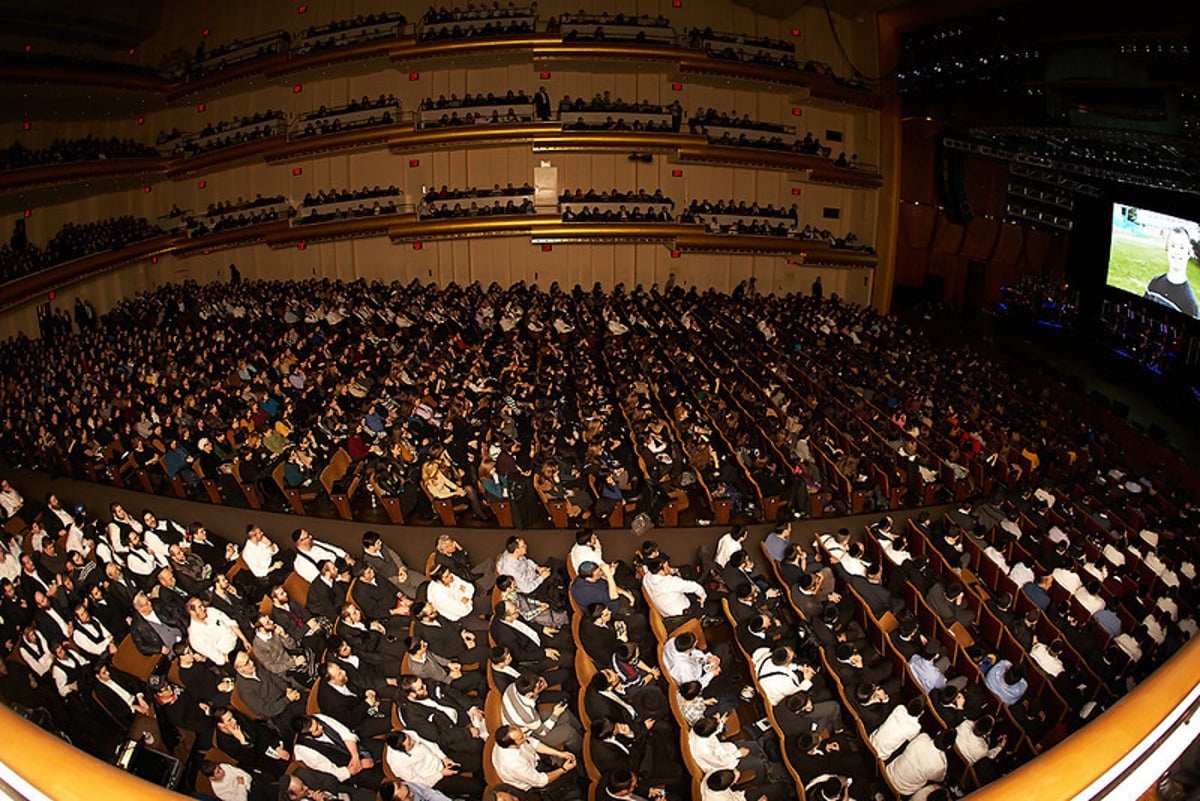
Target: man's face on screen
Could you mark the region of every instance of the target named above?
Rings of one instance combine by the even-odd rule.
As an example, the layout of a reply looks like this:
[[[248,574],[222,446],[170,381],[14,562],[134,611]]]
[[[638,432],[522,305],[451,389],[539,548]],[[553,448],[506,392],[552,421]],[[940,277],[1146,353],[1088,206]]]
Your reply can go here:
[[[1189,260],[1193,254],[1192,244],[1188,236],[1184,233],[1173,231],[1167,236],[1168,276],[1176,284],[1187,280],[1187,267]]]

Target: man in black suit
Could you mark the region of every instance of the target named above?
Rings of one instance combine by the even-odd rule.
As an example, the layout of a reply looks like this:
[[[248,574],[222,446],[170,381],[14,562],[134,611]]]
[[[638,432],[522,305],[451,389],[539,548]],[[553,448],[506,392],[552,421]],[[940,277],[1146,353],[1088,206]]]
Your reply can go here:
[[[285,677],[280,677],[266,670],[258,670],[254,662],[245,651],[238,651],[233,658],[234,669],[237,674],[236,691],[244,704],[258,718],[268,720],[275,731],[286,740],[295,732],[295,722],[305,715],[305,700],[297,685]]]
[[[883,584],[882,565],[874,563],[868,563],[866,576],[850,576],[850,584],[868,606],[876,617],[881,617],[887,612],[898,613],[903,607],[902,599],[892,594]]]
[[[152,712],[137,684],[136,679],[110,666],[103,661],[96,664],[93,669],[94,681],[92,685],[92,692],[102,708],[116,721],[122,731],[128,730],[132,725],[137,714],[149,716]]]
[[[296,599],[290,598],[286,589],[281,585],[276,585],[270,589],[271,608],[270,617],[293,641],[302,644],[316,654],[321,653],[329,646],[321,619],[313,615],[310,610]]]
[[[903,657],[906,662],[913,656],[922,652],[927,641],[926,637],[920,632],[917,618],[910,616],[902,620],[896,629],[887,634],[893,646]]]
[[[936,583],[931,587],[926,597],[927,602],[930,608],[942,621],[948,627],[957,622],[966,628],[974,623],[974,615],[965,603],[965,589],[961,583],[956,581],[948,584]]]
[[[593,603],[588,606],[579,627],[579,638],[585,652],[598,666],[610,665],[614,655],[627,638],[622,636],[622,623],[613,620],[612,612],[602,603]]]
[[[441,534],[437,540],[434,555],[435,564],[445,567],[464,581],[474,584],[477,596],[490,591],[495,582],[494,563],[489,560],[474,566],[467,551],[448,534]]]
[[[545,87],[541,86],[533,98],[534,110],[535,115],[538,120],[544,122],[550,120],[551,110],[550,98]]]
[[[591,724],[590,757],[602,774],[608,773],[618,770],[631,768],[643,775],[653,776],[653,764],[648,758],[646,731],[643,727],[615,721],[605,717],[593,719]]]
[[[390,582],[379,577],[371,565],[365,564],[360,567],[359,575],[353,586],[353,600],[362,610],[367,619],[380,622],[392,636],[407,634],[410,628],[411,620],[408,613],[411,606],[410,600],[405,596]]]
[[[326,663],[322,681],[318,684],[317,696],[318,706],[322,713],[331,716],[364,738],[378,736],[391,730],[391,704],[380,698],[375,689],[351,686],[348,673],[334,660]]]
[[[418,601],[413,604],[410,611],[414,621],[413,636],[421,638],[427,642],[431,651],[444,659],[462,664],[477,664],[485,658],[488,650],[487,643],[479,643],[474,633],[466,630],[439,614],[435,606],[426,602]]]
[[[399,703],[399,712],[404,727],[413,729],[425,739],[438,743],[445,753],[461,765],[463,770],[481,776],[483,740],[479,738],[482,713],[466,696],[441,683],[427,682],[419,677],[403,676],[400,680],[401,699]]]
[[[538,627],[522,621],[517,605],[508,601],[503,601],[495,606],[495,613],[488,632],[497,645],[503,645],[509,649],[518,665],[525,669],[540,673],[568,670],[573,666],[574,654],[559,635],[560,630],[549,627]]]
[[[319,576],[309,587],[306,605],[312,614],[332,621],[337,620],[345,603],[350,578],[348,573],[339,573],[337,565],[331,559],[321,563]]]

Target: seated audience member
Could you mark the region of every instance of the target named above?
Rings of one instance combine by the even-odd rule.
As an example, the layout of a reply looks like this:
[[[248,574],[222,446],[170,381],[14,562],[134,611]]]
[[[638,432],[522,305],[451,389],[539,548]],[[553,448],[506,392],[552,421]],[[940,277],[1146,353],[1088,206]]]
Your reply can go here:
[[[300,717],[296,722],[295,759],[314,771],[328,774],[341,783],[374,790],[378,790],[384,779],[381,763],[383,743],[377,740],[361,739],[350,729],[331,717],[323,714]]]
[[[495,733],[495,747],[492,754],[494,767],[500,779],[522,791],[534,790],[542,800],[557,799],[580,801],[582,797],[573,774],[577,766],[577,758],[570,753],[554,749],[526,736],[525,732],[517,726],[500,726]]]
[[[1028,683],[1024,676],[1023,668],[1018,665],[1014,665],[1008,660],[999,660],[988,672],[985,679],[986,686],[994,696],[1007,706],[1011,706],[1017,703],[1025,693],[1028,688]]]
[[[237,676],[235,683],[237,694],[248,710],[258,718],[269,721],[271,726],[283,737],[290,738],[295,730],[294,725],[305,713],[304,697],[297,685],[288,679],[279,677],[267,671],[259,671],[246,651],[238,651],[233,658],[233,665]]]
[[[462,775],[461,766],[444,753],[436,741],[427,740],[413,730],[403,730],[387,735],[384,761],[392,775],[404,781],[456,796],[472,798],[482,796],[484,785],[481,778]]]
[[[884,768],[893,787],[904,796],[910,796],[921,791],[928,785],[944,781],[947,769],[947,753],[954,745],[957,732],[953,729],[945,729],[932,738],[926,733],[917,734],[899,755],[889,762]]]
[[[549,709],[539,708],[539,698],[547,686],[546,679],[526,672],[506,688],[501,699],[501,719],[507,725],[520,727],[527,735],[548,746],[573,753],[581,753],[583,741],[582,725],[570,710],[566,700],[560,701]]]

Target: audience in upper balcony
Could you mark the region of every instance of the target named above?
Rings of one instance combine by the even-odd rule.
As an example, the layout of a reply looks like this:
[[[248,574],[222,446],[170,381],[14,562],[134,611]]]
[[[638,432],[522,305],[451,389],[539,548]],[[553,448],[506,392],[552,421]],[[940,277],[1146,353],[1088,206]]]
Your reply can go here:
[[[533,102],[522,89],[515,92],[510,89],[504,96],[498,97],[493,93],[465,94],[461,99],[453,92],[448,99],[445,95],[440,95],[437,100],[426,98],[420,103],[421,127],[428,127],[482,124],[499,124],[514,123],[533,120]],[[459,109],[478,109],[491,107],[490,111],[475,112],[468,110],[460,114]],[[436,111],[444,112],[439,116]]]
[[[295,224],[305,224],[383,215],[397,214],[404,192],[394,185],[384,188],[377,185],[373,188],[364,187],[360,190],[352,192],[348,190],[319,190],[315,196],[311,193],[306,194],[296,215]]]
[[[295,209],[287,205],[287,201],[284,195],[265,197],[258,193],[252,200],[246,200],[240,197],[235,201],[226,201],[210,204],[203,215],[185,215],[185,226],[193,238],[262,223],[288,219],[296,214]]]
[[[164,147],[171,146],[171,154],[191,156],[283,133],[286,116],[282,110],[268,109],[245,117],[235,116],[231,119],[207,124],[196,133],[183,133],[176,129],[160,132],[156,140],[161,152]]]
[[[114,137],[104,140],[90,135],[84,138],[72,140],[56,139],[47,147],[31,149],[18,142],[0,152],[0,170],[18,169],[25,167],[106,159],[153,157],[159,155],[154,148],[130,139],[118,139]]]
[[[674,207],[674,202],[663,195],[661,189],[656,189],[652,195],[644,189],[628,192],[611,191],[601,192],[591,189],[586,192],[578,188],[574,192],[564,191],[559,198],[563,222],[670,222],[675,219],[668,209]]]
[[[451,9],[431,7],[421,19],[419,39],[423,41],[432,40],[500,36],[533,32],[537,11],[536,0],[526,7],[517,7],[511,2],[505,7],[500,6],[498,0],[494,0],[492,6],[470,4],[466,10],[456,7]]]
[[[41,248],[27,241],[22,220],[10,242],[0,247],[0,280],[8,281],[41,269],[103,251],[120,249],[128,244],[161,234],[162,230],[145,219],[126,215],[119,217],[83,224],[67,223]]]
[[[365,95],[359,100],[352,100],[343,106],[330,108],[322,105],[315,110],[302,116],[299,122],[304,126],[301,130],[294,126],[289,134],[292,139],[311,136],[332,134],[344,129],[350,129],[380,125],[389,125],[397,122],[401,104],[394,94],[390,93],[373,99]],[[342,119],[343,115],[349,116],[383,108],[382,113],[349,120]]]
[[[497,183],[490,189],[478,189],[473,187],[451,190],[444,184],[440,190],[429,190],[418,210],[418,215],[423,218],[445,218],[479,216],[536,214],[532,197],[534,193],[533,187],[527,182],[517,188],[510,182],[503,188]],[[470,201],[464,208],[463,200]]]
[[[207,48],[205,40],[200,41],[192,54],[185,56],[182,62],[166,69],[170,77],[190,81],[244,62],[259,58],[286,53],[291,39],[291,34],[284,31],[277,31],[234,41],[212,48]]]
[[[335,20],[323,26],[311,26],[299,36],[291,51],[295,55],[301,55],[389,37],[397,35],[407,24],[407,20],[403,13],[381,12],[377,14],[357,15],[351,19]],[[378,32],[369,30],[378,27]]]

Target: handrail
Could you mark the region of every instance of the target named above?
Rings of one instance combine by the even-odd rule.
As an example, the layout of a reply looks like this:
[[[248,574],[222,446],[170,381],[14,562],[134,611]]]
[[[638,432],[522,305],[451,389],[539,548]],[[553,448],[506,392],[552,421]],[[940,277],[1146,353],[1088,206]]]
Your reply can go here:
[[[141,801],[178,801],[180,796],[91,756],[23,718],[7,707],[0,706],[0,742],[5,743],[0,760],[0,776],[7,772],[15,775],[20,781],[8,781],[16,790],[24,790],[19,786],[23,781],[36,792],[26,796],[36,798],[38,793],[55,801],[90,801],[97,798],[135,798]]]
[[[1027,801],[1062,801],[1079,797],[1134,750],[1191,695],[1200,682],[1200,639],[1193,639],[1179,652],[1097,719],[1037,758],[970,795],[970,801],[1005,801],[1017,797]]]

